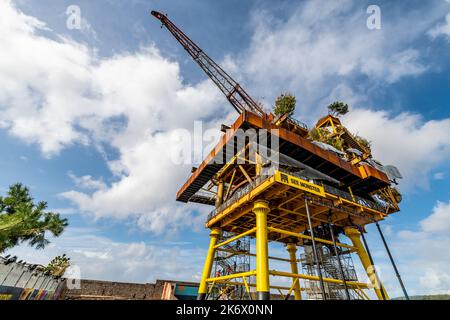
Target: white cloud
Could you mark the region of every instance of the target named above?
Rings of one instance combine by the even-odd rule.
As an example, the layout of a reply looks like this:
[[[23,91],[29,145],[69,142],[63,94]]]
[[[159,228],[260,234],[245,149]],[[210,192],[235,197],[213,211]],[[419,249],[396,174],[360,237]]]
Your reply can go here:
[[[29,143],[38,144],[43,154],[48,157],[54,156],[73,144],[94,145],[101,149],[106,144],[117,151],[118,157],[113,159],[106,158],[107,164],[114,176],[114,182],[108,186],[100,179],[95,180],[89,175],[81,177],[70,176],[79,187],[94,191],[89,193],[72,190],[61,194],[79,207],[80,211],[90,214],[96,218],[111,217],[122,219],[133,216],[144,229],[159,232],[170,224],[174,230],[184,222],[188,228],[199,219],[187,209],[183,209],[175,204],[175,195],[189,171],[188,166],[175,165],[171,158],[178,146],[173,142],[171,133],[178,128],[192,129],[194,120],[218,118],[226,114],[221,107],[218,91],[207,81],[193,85],[184,85],[181,77],[178,64],[163,58],[155,47],[151,45],[135,53],[122,53],[109,58],[99,58],[93,49],[47,30],[43,22],[19,12],[10,1],[1,0],[0,41],[4,44],[0,54],[0,125],[11,134]],[[204,127],[212,126],[207,120]],[[50,37],[42,36],[46,32]]]
[[[68,175],[77,186],[83,189],[94,189],[92,190],[104,189],[107,187],[105,183],[100,179],[97,180],[93,178],[92,177],[91,175],[87,175],[79,177],[78,177],[71,172],[69,172]]]
[[[412,44],[443,15],[439,6],[424,6],[419,10],[403,10],[398,12],[396,18],[384,19],[381,30],[369,30],[366,26],[367,15],[364,7],[359,1],[331,1],[322,0],[303,2],[290,10],[286,19],[279,19],[270,11],[255,10],[250,23],[254,30],[250,45],[246,52],[235,57],[236,62],[232,64],[227,56],[227,65],[233,66],[245,74],[255,94],[266,98],[266,104],[272,104],[275,96],[286,90],[293,92],[298,98],[300,115],[308,120],[314,119],[323,112],[336,88],[350,86],[364,96],[368,89],[378,86],[388,85],[404,78],[423,74],[430,66],[422,59],[421,52]],[[421,24],[410,24],[419,19]],[[363,82],[363,86],[354,85]]]
[[[426,232],[445,233],[450,233],[450,201],[446,203],[438,201],[436,205],[433,209],[433,211],[431,215],[425,219],[421,221],[421,225],[422,229]]]
[[[404,229],[399,231],[393,239],[388,239],[395,259],[399,267],[403,279],[410,295],[415,294],[421,295],[426,294],[450,294],[450,274],[448,266],[450,265],[450,200],[447,202],[437,202],[431,213],[419,222],[417,230],[411,229]],[[397,296],[402,294],[395,279],[392,274],[392,278],[388,280],[396,290]],[[385,271],[392,268],[386,264]]]
[[[251,22],[254,32],[248,50],[235,58],[234,62],[227,56],[227,65],[242,72],[250,82],[252,91],[266,98],[266,104],[270,104],[280,92],[288,90],[295,94],[298,102],[297,115],[301,120],[312,122],[325,113],[326,106],[334,100],[344,101],[353,107],[345,122],[350,129],[373,141],[374,156],[385,164],[395,164],[405,176],[401,186],[407,191],[417,186],[428,187],[428,174],[432,169],[444,163],[450,154],[450,137],[442,133],[450,131],[450,119],[424,121],[420,115],[404,112],[395,114],[385,111],[375,111],[361,106],[373,106],[369,98],[371,92],[380,90],[407,77],[420,76],[432,66],[423,59],[421,48],[416,46],[418,40],[443,17],[445,5],[437,3],[432,6],[421,6],[417,8],[389,7],[391,17],[383,20],[381,30],[369,30],[366,26],[367,13],[359,1],[348,0],[340,2],[321,0],[304,2],[291,10],[286,19],[278,19],[272,12],[255,10]],[[381,9],[384,18],[388,9],[384,5]],[[412,25],[409,21],[421,21]]]
[[[141,242],[132,242],[128,243],[115,241],[103,236],[98,236],[98,230],[90,228],[73,228],[69,227],[61,238],[51,238],[52,243],[42,250],[36,250],[24,245],[14,248],[4,254],[16,255],[30,263],[46,265],[56,256],[64,253],[71,258],[72,265],[78,266],[81,271],[81,279],[88,279],[142,283],[153,282],[157,279],[169,279],[190,281],[198,281],[206,252],[201,249],[189,247],[183,244],[166,242],[160,243],[148,244]]]
[[[50,208],[46,211],[62,214],[60,215],[67,216],[72,215],[79,214],[79,212],[77,209],[73,208]]]
[[[444,163],[450,155],[450,136],[442,133],[450,132],[450,119],[424,121],[420,115],[405,112],[394,116],[386,111],[375,111],[368,109],[353,109],[344,118],[344,123],[353,132],[365,137],[372,142],[373,155],[383,163],[397,166],[404,177],[402,184],[407,190],[416,187],[427,188],[427,175],[435,167]]]
[[[443,272],[436,272],[431,270],[427,270],[425,275],[421,276],[419,280],[420,280],[420,284],[424,289],[429,290],[433,292],[444,294],[450,294],[450,274]]]
[[[440,36],[444,36],[449,37],[449,41],[450,39],[450,14],[449,12],[446,16],[445,23],[441,24],[438,25],[429,31],[429,35],[433,38],[436,38]]]
[[[450,237],[446,234],[440,234],[431,232],[402,230],[398,234],[398,238],[393,245],[395,255],[398,263],[403,271],[402,275],[407,286],[414,289],[416,294],[429,294],[450,293],[450,285],[448,281],[450,274],[448,268],[450,261]]]
[[[175,165],[171,158],[180,148],[173,140],[171,133],[178,128],[192,129],[194,119],[209,119],[205,127],[211,127],[232,108],[222,108],[218,90],[207,81],[193,85],[183,84],[178,64],[163,58],[152,44],[134,53],[122,53],[109,58],[99,58],[93,49],[56,34],[46,28],[45,23],[19,12],[8,0],[1,0],[0,40],[4,45],[0,55],[0,126],[27,142],[39,145],[44,155],[52,157],[73,144],[95,145],[100,149],[106,144],[117,151],[118,158],[106,160],[114,179],[110,185],[89,175],[74,178],[76,184],[89,190],[81,191],[71,190],[61,194],[85,212],[96,218],[114,217],[121,220],[132,216],[141,228],[154,232],[176,229],[184,223],[187,228],[195,226],[202,217],[192,212],[193,206],[177,206],[174,200],[176,191],[188,175],[189,166]],[[296,88],[301,111],[312,118],[322,112],[317,106],[330,99],[346,97],[355,103],[364,100],[348,82],[335,80],[364,75],[376,82],[397,81],[403,77],[421,74],[428,67],[420,62],[420,54],[407,41],[386,36],[404,33],[405,24],[384,24],[381,32],[370,32],[365,26],[365,10],[356,10],[355,2],[311,1],[296,8],[286,21],[278,21],[266,12],[255,12],[252,24],[255,29],[250,46],[238,61],[227,56],[226,65],[252,78],[252,87],[275,96],[280,91]],[[353,128],[374,142],[374,154],[384,162],[396,164],[412,184],[447,157],[448,140],[443,134],[433,135],[448,130],[448,120],[422,122],[418,116],[405,113],[394,117],[386,113],[360,109],[351,112]],[[408,27],[412,40],[437,17],[432,11],[419,26]],[[422,148],[416,148],[418,140]]]

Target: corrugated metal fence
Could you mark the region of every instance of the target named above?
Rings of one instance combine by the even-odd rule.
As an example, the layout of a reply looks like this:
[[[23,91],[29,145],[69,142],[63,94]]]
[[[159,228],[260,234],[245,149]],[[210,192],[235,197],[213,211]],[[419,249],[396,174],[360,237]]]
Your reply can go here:
[[[0,257],[0,300],[55,300],[60,298],[62,292],[65,287],[65,279],[46,275],[35,265],[14,262],[7,258]]]

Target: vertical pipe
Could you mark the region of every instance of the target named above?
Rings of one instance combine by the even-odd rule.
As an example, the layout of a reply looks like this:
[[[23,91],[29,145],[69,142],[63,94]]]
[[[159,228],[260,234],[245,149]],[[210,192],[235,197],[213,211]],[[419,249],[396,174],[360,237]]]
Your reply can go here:
[[[267,218],[267,215],[270,210],[268,202],[259,200],[254,203],[253,211],[256,216],[256,280],[257,300],[270,300],[269,275],[268,250]]]
[[[324,283],[321,269],[317,251],[314,234],[311,218],[307,199],[305,196],[305,205],[308,221],[310,234],[312,243],[312,247],[315,261],[317,265],[318,274],[320,281],[320,285],[323,297],[323,300],[327,300],[326,295],[326,293]]]
[[[373,264],[373,260],[372,260],[369,252],[367,252],[361,240],[361,236],[365,243],[365,239],[356,227],[346,227],[344,230],[347,237],[349,237],[352,242],[353,246],[357,248],[357,253],[363,266],[367,273],[369,279],[374,287],[374,290],[379,300],[384,300],[387,295],[380,283],[375,271]]]
[[[333,243],[334,252],[338,262],[338,265],[342,281],[343,281],[344,286],[347,300],[351,300],[347,283],[345,279],[345,276],[342,265],[340,255],[337,248],[336,241],[334,234],[334,230],[332,225],[331,216],[331,209],[328,215],[328,223],[329,229]]]
[[[210,243],[207,255],[205,262],[201,280],[198,293],[197,300],[205,300],[207,292],[208,286],[206,281],[210,276],[215,253],[215,248],[214,248],[221,233],[221,230],[218,228],[212,228],[210,235]]]
[[[217,189],[216,202],[215,204],[217,208],[223,203],[223,198],[224,184],[223,180],[220,180],[218,183]]]
[[[256,171],[256,175],[259,176],[261,175],[262,167],[262,159],[261,155],[256,152],[255,153],[255,159],[256,165],[255,167]]]
[[[288,243],[287,246],[287,251],[289,252],[291,269],[291,273],[296,274],[298,274],[298,270],[297,259],[296,255],[297,249],[296,245],[293,243]],[[297,279],[297,282],[293,277],[293,282],[296,282],[294,286],[294,296],[295,300],[301,300],[301,293],[299,279]]]
[[[377,274],[375,269],[374,268],[373,272],[376,280],[379,285],[381,293],[383,300],[388,300],[387,294],[383,285],[381,282],[381,279],[379,279],[378,274]],[[360,233],[366,250],[372,266],[375,267],[374,261],[372,257],[371,253],[364,235],[364,232],[361,231]]]
[[[402,289],[406,300],[410,300],[407,292],[396,265],[392,255],[386,241],[378,222],[379,221],[376,221],[376,225],[384,245],[390,259],[391,263],[393,267]]]

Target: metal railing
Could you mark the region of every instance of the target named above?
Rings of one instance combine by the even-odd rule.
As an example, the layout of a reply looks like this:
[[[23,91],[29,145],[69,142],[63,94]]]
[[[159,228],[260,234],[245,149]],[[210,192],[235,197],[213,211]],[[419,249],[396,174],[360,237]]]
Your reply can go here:
[[[315,183],[324,187],[325,192],[339,197],[358,204],[365,207],[382,212],[386,212],[390,208],[389,204],[375,198],[374,201],[368,200],[356,195],[351,195],[350,193],[327,184],[321,182],[319,183],[306,177],[300,173],[292,172],[288,170],[282,168],[278,168],[277,170],[299,178],[308,181]],[[207,217],[207,221],[209,221],[226,208],[230,206],[247,194],[266,180],[272,176],[260,176],[251,183],[248,184],[237,191],[232,197],[227,200],[217,208],[212,211]]]
[[[261,176],[256,179],[251,183],[248,184],[237,191],[236,190],[235,194],[223,203],[217,208],[212,211],[207,217],[207,221],[209,221],[217,215],[217,214],[233,204],[238,200],[249,193],[252,190],[258,186],[267,179],[270,178],[267,176]]]
[[[288,122],[292,122],[293,124],[298,126],[306,130],[308,130],[308,128],[306,124],[298,120],[291,117],[289,117],[288,120]]]

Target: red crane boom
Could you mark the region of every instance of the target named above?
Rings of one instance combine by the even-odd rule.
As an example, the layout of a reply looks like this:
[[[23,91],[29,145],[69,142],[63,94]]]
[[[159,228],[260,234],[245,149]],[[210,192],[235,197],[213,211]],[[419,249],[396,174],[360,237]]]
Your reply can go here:
[[[294,132],[298,132],[304,136],[308,133],[307,126],[303,123],[290,117],[288,113],[274,118],[273,115],[268,115],[236,81],[227,73],[196,44],[165,15],[156,11],[151,11],[151,14],[161,21],[162,25],[165,26],[201,68],[225,95],[236,111],[240,114],[246,110],[256,114],[264,118],[271,118],[274,124],[283,126]]]
[[[196,44],[182,31],[165,15],[156,11],[152,11],[151,14],[161,21],[163,26],[165,26],[195,61],[226,96],[228,100],[239,114],[246,110],[247,110],[257,114],[263,117],[267,115],[263,110],[239,84],[229,75]]]

